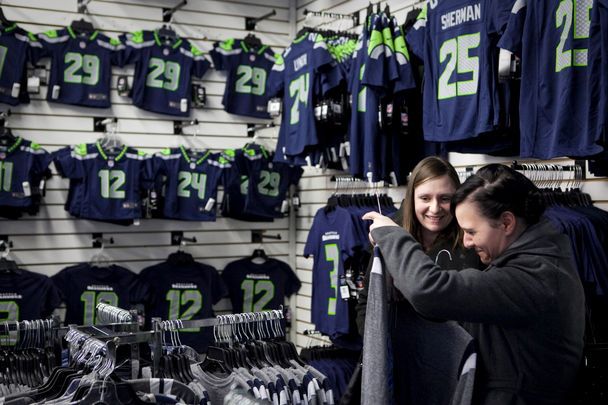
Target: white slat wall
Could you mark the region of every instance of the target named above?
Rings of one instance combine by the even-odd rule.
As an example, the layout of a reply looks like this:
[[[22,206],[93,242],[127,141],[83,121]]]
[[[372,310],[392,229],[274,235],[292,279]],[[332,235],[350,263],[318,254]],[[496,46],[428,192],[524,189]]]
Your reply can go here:
[[[304,176],[300,183],[302,204],[302,208],[298,211],[296,229],[297,252],[296,267],[298,275],[303,282],[303,286],[296,300],[297,335],[296,344],[302,348],[325,340],[323,338],[304,336],[304,330],[314,329],[311,319],[312,273],[313,259],[303,258],[303,250],[316,210],[324,206],[327,199],[334,191],[335,183],[331,182],[330,178],[333,173],[322,173],[315,169],[306,169]],[[304,10],[333,12],[334,13],[350,14],[360,11],[360,22],[364,21],[369,0],[297,0],[297,30],[303,26],[305,21]],[[451,153],[449,159],[459,172],[469,167],[478,168],[484,164],[495,162],[509,164],[516,158],[495,158],[485,155],[459,154]],[[598,207],[608,210],[608,178],[595,178],[587,173],[588,180],[583,183],[582,190],[590,194]],[[413,0],[390,0],[382,2],[382,10],[387,3],[390,7],[391,14],[395,15],[400,23],[404,22],[406,16],[411,9],[422,6],[425,1]],[[404,197],[405,187],[391,189],[389,193],[395,201],[399,201]],[[572,161],[565,159],[553,159],[552,163],[571,164]],[[317,24],[323,20],[316,19],[312,24]],[[355,30],[360,33],[360,26]],[[326,24],[324,28],[330,27]]]
[[[259,245],[251,243],[251,230],[260,229],[281,237],[280,241],[264,242],[264,248],[270,256],[289,262],[289,222],[287,218],[270,223],[248,223],[219,217],[217,222],[190,222],[163,220],[142,220],[139,226],[125,227],[71,218],[63,209],[67,195],[68,181],[60,178],[56,172],[47,184],[47,194],[39,216],[27,217],[14,221],[0,220],[0,234],[8,235],[14,245],[11,254],[23,267],[49,276],[74,263],[88,261],[97,250],[92,247],[92,232],[103,232],[104,237],[114,237],[114,244],[106,246],[106,252],[118,263],[137,272],[166,258],[176,247],[170,245],[170,231],[183,230],[186,237],[197,237],[197,243],[185,248],[198,260],[214,266],[220,271],[228,262],[248,255]],[[173,134],[173,117],[143,111],[133,106],[129,98],[118,96],[115,87],[117,74],[133,75],[133,66],[122,69],[114,68],[112,99],[113,106],[109,109],[95,109],[50,103],[45,100],[46,88],[27,105],[12,108],[12,115],[7,123],[14,133],[39,143],[50,152],[70,144],[96,141],[102,134],[93,131],[93,117],[105,116],[118,118],[119,135],[123,142],[150,153],[185,142],[184,138]],[[295,26],[295,5],[290,9],[290,3],[279,0],[247,0],[231,1],[191,0],[174,15],[173,26],[180,36],[187,38],[204,51],[210,51],[213,41],[246,37],[245,16],[262,16],[275,8],[276,15],[258,24],[255,34],[279,53],[289,44],[293,34],[290,29]],[[208,96],[208,106],[203,110],[194,110],[191,117],[199,120],[197,145],[216,150],[239,147],[247,143],[247,123],[263,123],[267,121],[231,115],[223,111],[221,101],[226,80],[224,73],[209,69],[203,80]],[[136,30],[157,28],[162,26],[162,9],[174,7],[180,0],[95,0],[88,4],[89,20],[99,29],[111,37]],[[3,0],[2,5],[6,17],[35,33],[68,25],[82,16],[77,13],[77,0]],[[230,311],[230,303],[226,298],[215,307],[219,312]],[[276,127],[264,131],[262,137],[276,137]]]

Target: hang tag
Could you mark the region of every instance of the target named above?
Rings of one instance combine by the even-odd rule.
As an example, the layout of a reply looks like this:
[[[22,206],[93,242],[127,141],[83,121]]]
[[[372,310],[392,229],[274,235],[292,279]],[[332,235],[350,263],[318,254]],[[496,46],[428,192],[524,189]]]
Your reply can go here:
[[[289,205],[287,200],[283,200],[281,206],[281,213],[287,213],[289,209]]]
[[[188,101],[186,98],[182,98],[180,102],[180,111],[184,113],[188,111]]]
[[[301,204],[300,200],[299,195],[295,194],[292,199],[292,205],[295,207],[300,207],[301,205]]]
[[[511,74],[511,65],[512,53],[505,49],[501,49],[499,53],[499,69],[498,67],[499,79],[501,81],[506,81],[510,78]]]
[[[19,96],[21,86],[20,83],[14,83],[12,87],[11,96],[11,97],[16,98]]]
[[[341,157],[341,162],[342,168],[344,171],[348,171],[349,170],[348,159],[347,161],[346,157]]]
[[[141,219],[138,218],[134,219],[133,224],[135,226],[139,226],[140,224],[140,220]]]
[[[398,183],[396,175],[394,171],[390,172],[389,176],[391,180],[391,184],[394,186],[398,186]]]
[[[27,92],[33,94],[37,94],[40,92],[40,88],[41,82],[40,78],[36,76],[30,76],[32,77],[28,77],[27,84]]]
[[[40,191],[42,196],[45,196],[46,188],[46,180],[44,179],[42,179],[40,183]]]
[[[59,98],[60,90],[60,86],[58,85],[54,85],[52,89],[51,99],[57,99]]]
[[[267,107],[267,111],[272,117],[276,117],[280,115],[282,107],[282,103],[280,98],[273,98],[268,101]]]
[[[122,96],[128,96],[129,92],[129,87],[128,78],[126,75],[122,75],[117,78],[117,90],[119,95]]]
[[[321,118],[322,109],[321,105],[316,105],[314,109],[314,112],[315,120],[319,121]]]
[[[350,142],[348,141],[344,143],[346,144],[345,145],[346,155],[349,156],[351,155],[351,149]]]
[[[306,156],[305,161],[306,159],[307,166],[310,167],[312,166],[312,162],[310,156]]]
[[[332,158],[332,162],[337,162],[338,160],[338,155],[335,147],[331,147],[330,150],[331,156]]]
[[[328,117],[328,105],[325,101],[321,106],[321,119],[325,121]]]
[[[30,184],[28,181],[24,181],[23,183],[22,181],[23,193],[25,197],[27,197],[31,196],[31,189]]]
[[[210,197],[206,205],[205,206],[205,211],[211,211],[214,206],[216,200]]]

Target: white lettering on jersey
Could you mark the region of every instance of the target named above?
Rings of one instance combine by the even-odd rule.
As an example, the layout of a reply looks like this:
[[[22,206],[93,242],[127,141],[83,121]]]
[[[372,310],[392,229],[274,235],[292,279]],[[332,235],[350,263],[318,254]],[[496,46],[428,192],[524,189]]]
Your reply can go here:
[[[294,71],[298,71],[299,70],[307,65],[307,54],[303,54],[303,55],[295,59],[293,63],[294,63]]]
[[[478,4],[466,6],[456,10],[449,12],[445,14],[441,15],[442,31],[447,29],[467,22],[481,20],[481,6],[478,2]]]

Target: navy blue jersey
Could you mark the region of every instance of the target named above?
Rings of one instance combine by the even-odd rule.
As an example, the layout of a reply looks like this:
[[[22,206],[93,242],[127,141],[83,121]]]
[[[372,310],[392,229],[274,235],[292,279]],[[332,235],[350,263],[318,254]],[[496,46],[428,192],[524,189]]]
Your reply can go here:
[[[522,88],[520,100],[521,156],[547,159],[559,156],[580,156],[591,155],[601,152],[602,148],[595,143],[596,132],[588,130],[589,96],[587,87],[589,34],[593,0],[581,1],[540,0],[532,2],[525,0],[518,0],[513,7],[507,27],[499,43],[500,47],[508,50],[521,57],[522,75]]]
[[[313,291],[311,312],[312,320],[317,330],[332,337],[349,332],[349,316],[348,303],[339,296],[339,278],[345,275],[344,261],[353,256],[356,250],[361,247],[358,230],[354,224],[348,210],[337,206],[334,210],[327,212],[323,207],[317,211],[304,248],[304,256],[307,257],[314,256],[313,272]]]
[[[228,264],[223,271],[221,276],[227,286],[232,305],[232,313],[257,312],[280,309],[284,303],[285,299],[298,291],[301,286],[301,282],[288,264],[277,259],[269,258],[262,263],[255,263],[249,258],[244,258]]]
[[[266,90],[266,83],[271,69],[277,58],[271,48],[265,45],[255,49],[248,47],[243,40],[229,39],[223,42],[214,44],[214,48],[210,53],[216,70],[227,72],[226,85],[222,101],[225,111],[230,113],[261,118],[270,118],[267,109],[268,96]]]
[[[201,51],[186,39],[177,38],[168,43],[163,42],[156,31],[139,31],[121,36],[127,46],[127,64],[134,63],[135,69],[132,93],[133,104],[143,109],[160,113],[181,116],[188,116],[191,104],[191,76],[202,77],[210,66]]]
[[[240,155],[237,163],[241,169],[241,173],[247,175],[246,183],[242,186],[247,187],[245,209],[248,214],[278,218],[282,217],[281,206],[291,185],[299,182],[303,172],[302,168],[281,162],[273,162],[273,155],[269,153],[262,147],[258,145],[249,145],[243,149],[244,153]]]
[[[472,138],[482,133],[497,129],[500,122],[500,105],[497,87],[497,65],[498,61],[496,48],[497,34],[494,22],[499,8],[493,5],[494,0],[447,0],[438,2],[427,2],[414,25],[406,36],[412,51],[424,61],[424,104],[423,127],[425,140],[445,142]]]
[[[12,144],[3,144],[7,138],[0,139],[0,206],[27,207],[32,204],[32,197],[39,194],[40,183],[48,169],[52,156],[37,144],[24,139],[18,136]]]
[[[4,26],[0,25],[0,102],[15,106],[21,102],[29,103],[29,97],[27,91],[27,67],[26,65],[28,61],[35,63],[42,50],[42,46],[34,35],[22,29],[15,24],[8,26]]]
[[[116,265],[105,267],[97,267],[85,262],[65,268],[51,278],[56,287],[60,290],[62,298],[66,305],[66,324],[90,325],[99,323],[96,307],[98,303],[105,303],[128,310],[137,304],[144,304],[149,298],[150,292],[146,283],[142,282],[135,273],[123,267]]]
[[[319,144],[318,140],[314,115],[315,85],[320,83],[320,74],[325,69],[330,68],[333,61],[324,39],[320,34],[310,33],[295,39],[273,66],[268,84],[268,92],[270,97],[283,93],[283,112],[278,144],[283,148],[276,154],[279,159],[286,155],[300,155],[307,146],[313,146]]]
[[[202,319],[214,317],[213,305],[228,293],[218,273],[214,267],[193,261],[191,255],[187,261],[183,259],[184,253],[174,253],[169,256],[168,260],[143,270],[140,275],[141,279],[151,286],[152,296],[146,311],[147,318],[159,317],[165,320],[183,319],[181,320]],[[180,331],[180,339],[183,344],[190,346],[200,352],[204,352],[206,348],[213,340],[212,328],[194,328]]]
[[[193,153],[182,146],[178,148],[166,149],[154,156],[154,171],[156,175],[165,176],[166,179],[163,186],[163,217],[186,220],[215,221],[216,217],[215,202],[217,198],[217,189],[223,178],[223,168],[230,168],[230,163],[219,154],[215,154],[210,151],[204,151]]]
[[[142,191],[152,187],[153,179],[152,159],[144,154],[125,145],[121,149],[109,150],[104,150],[100,143],[93,144],[82,144],[72,147],[64,148],[54,153],[54,162],[61,175],[75,181],[74,190],[69,189],[78,194],[77,199],[74,203],[79,205],[79,217],[100,220],[130,220],[142,217]]]
[[[590,138],[595,140],[603,138],[605,143],[608,136],[608,123],[607,119],[608,107],[608,50],[605,45],[608,43],[608,0],[595,0],[592,12],[589,40],[588,60],[589,78],[588,92],[590,100],[589,125]]]
[[[37,36],[45,49],[45,53],[51,57],[51,72],[48,87],[47,100],[62,103],[104,108],[110,107],[111,103],[110,96],[112,65],[123,66],[126,48],[120,41],[106,36],[98,31],[88,34],[76,34],[71,27],[58,30],[50,30]]]

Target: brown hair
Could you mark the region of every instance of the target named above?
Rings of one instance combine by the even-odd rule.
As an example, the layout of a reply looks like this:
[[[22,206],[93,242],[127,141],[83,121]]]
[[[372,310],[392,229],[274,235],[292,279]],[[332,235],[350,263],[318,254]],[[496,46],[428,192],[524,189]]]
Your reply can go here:
[[[460,180],[456,171],[450,163],[440,157],[432,156],[424,159],[417,164],[408,178],[403,215],[403,226],[418,242],[422,243],[422,227],[415,215],[414,192],[415,188],[427,181],[435,178],[447,175],[452,181],[457,189],[460,185]],[[442,240],[446,240],[453,241],[454,249],[462,240],[462,233],[454,217],[448,226],[440,233],[435,242],[436,243]]]

